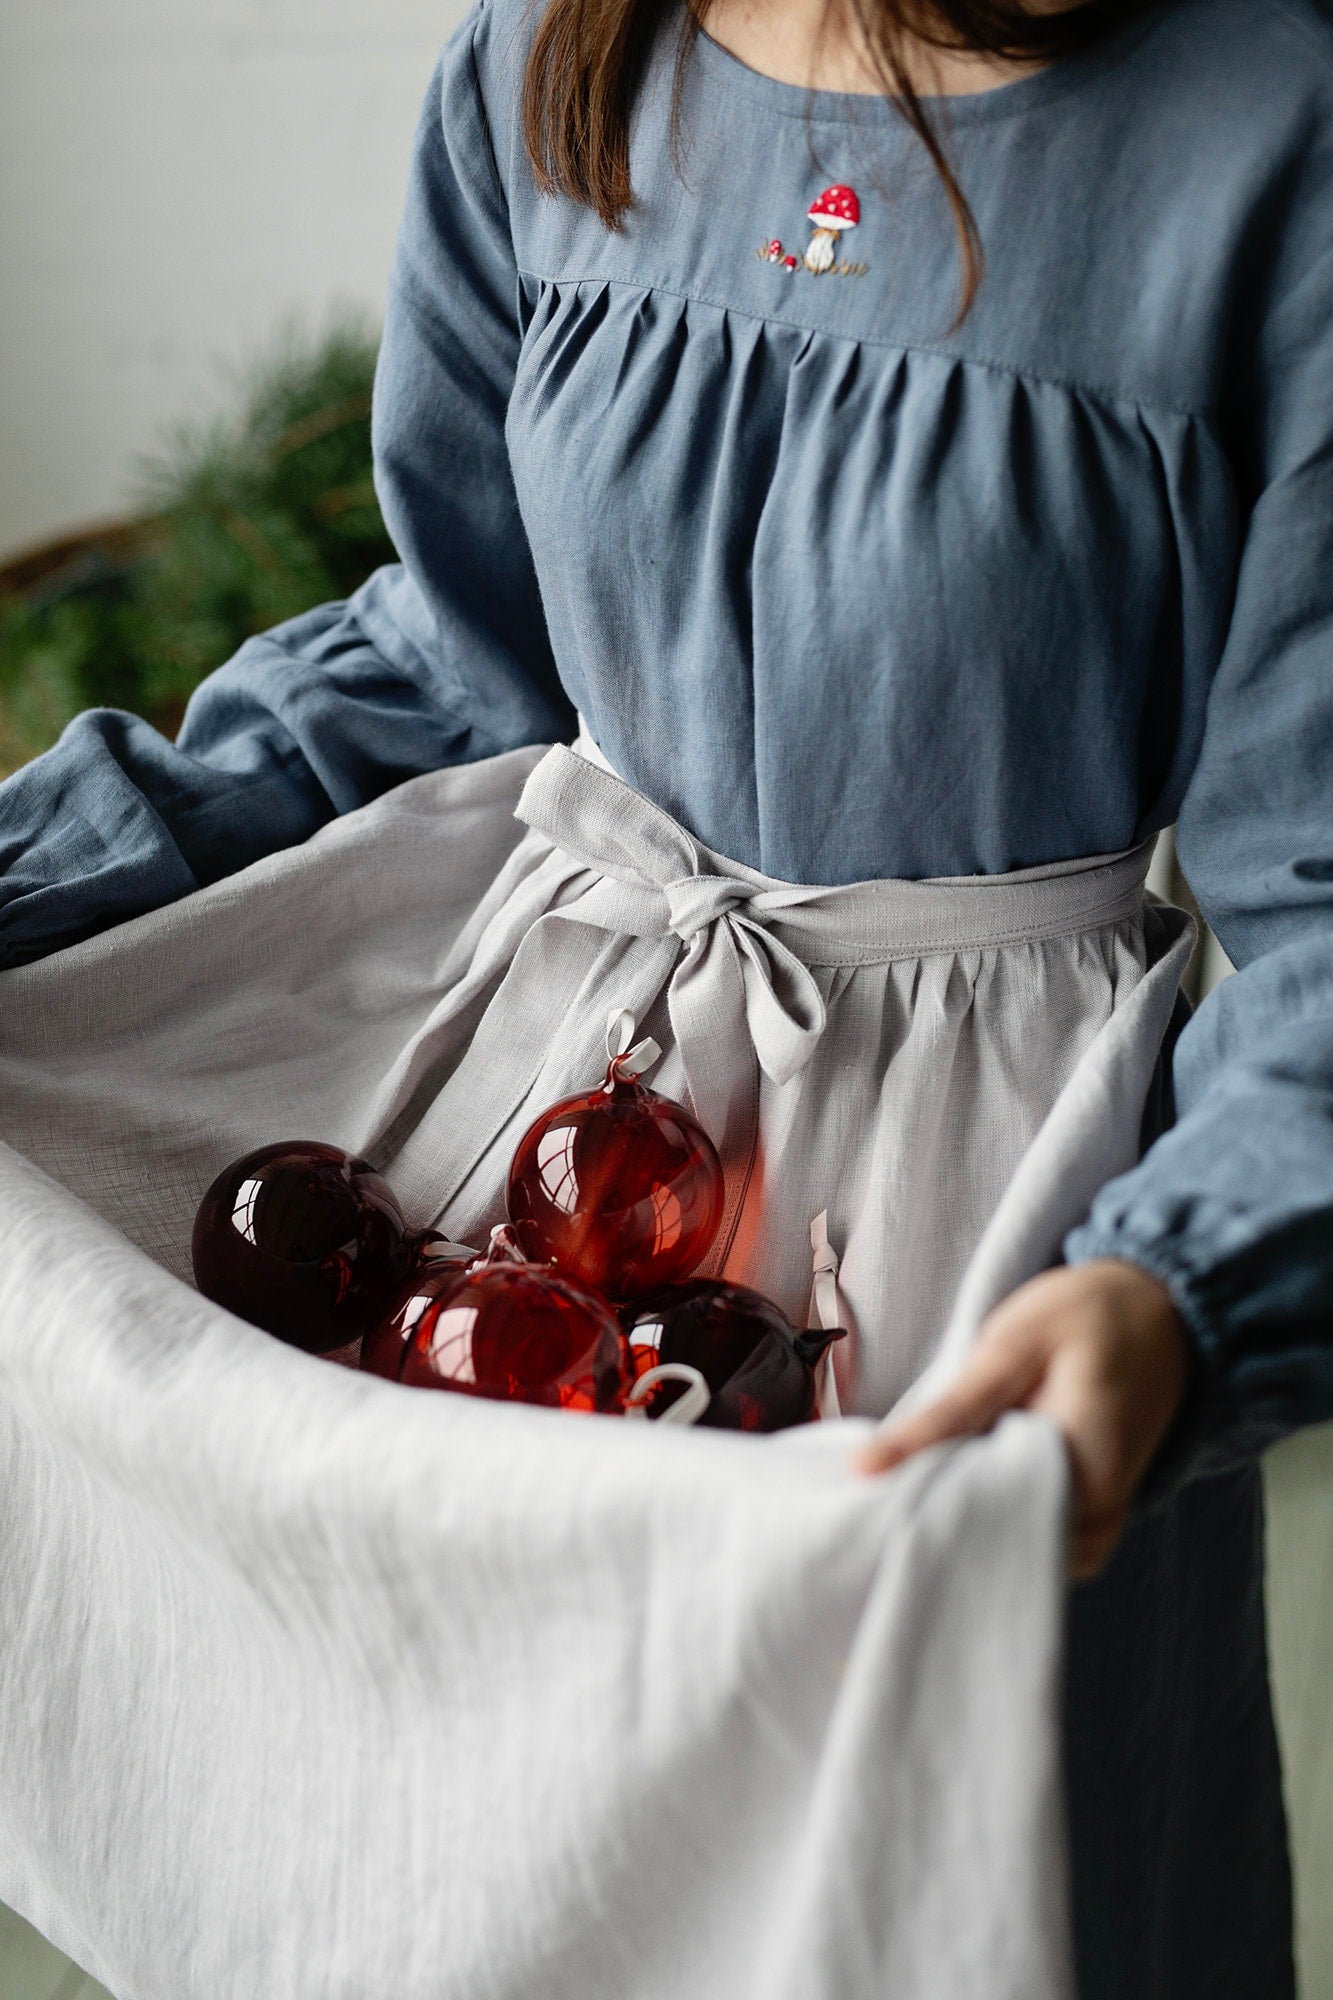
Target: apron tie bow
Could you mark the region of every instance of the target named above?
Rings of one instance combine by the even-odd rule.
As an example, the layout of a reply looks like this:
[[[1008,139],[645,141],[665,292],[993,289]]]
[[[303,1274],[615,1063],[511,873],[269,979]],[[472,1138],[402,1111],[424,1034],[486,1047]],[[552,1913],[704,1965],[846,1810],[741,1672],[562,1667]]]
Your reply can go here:
[[[599,765],[566,748],[552,749],[527,779],[517,815],[590,871],[595,879],[560,908],[559,915],[614,931],[671,941],[672,955],[663,965],[668,1011],[692,1107],[718,1144],[725,1146],[735,1107],[737,1050],[748,1042],[766,1076],[784,1085],[803,1068],[826,1024],[826,1007],[818,984],[800,957],[771,927],[787,915],[799,922],[799,905],[811,892],[764,889],[744,874],[715,872],[716,858],[700,847],[678,823]]]

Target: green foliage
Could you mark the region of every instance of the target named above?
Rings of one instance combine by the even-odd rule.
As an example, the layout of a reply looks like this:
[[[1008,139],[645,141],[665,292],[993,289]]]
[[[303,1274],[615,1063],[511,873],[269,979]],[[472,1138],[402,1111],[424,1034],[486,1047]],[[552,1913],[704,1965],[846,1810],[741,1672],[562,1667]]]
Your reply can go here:
[[[0,770],[11,768],[49,745],[72,716],[90,705],[129,708],[171,731],[193,687],[247,638],[324,601],[344,597],[393,554],[372,488],[369,415],[376,342],[356,326],[343,324],[312,345],[291,335],[238,389],[239,410],[231,417],[177,426],[141,470],[141,516],[118,536],[95,538],[20,588],[0,586]]]

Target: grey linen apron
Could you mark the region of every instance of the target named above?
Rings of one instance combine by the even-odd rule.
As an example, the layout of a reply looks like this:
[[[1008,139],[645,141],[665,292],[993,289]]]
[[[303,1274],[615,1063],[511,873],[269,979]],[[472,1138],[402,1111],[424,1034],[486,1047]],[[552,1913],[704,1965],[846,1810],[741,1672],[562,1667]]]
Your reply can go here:
[[[778,883],[709,852],[581,743],[426,775],[227,882],[0,980],[0,1626],[0,1892],[127,2000],[393,1999],[898,2000],[1067,2000],[1058,1742],[1065,1466],[1055,1433],[1028,1416],[875,1482],[844,1472],[860,1419],[760,1441],[424,1396],[310,1360],[232,1319],[183,1284],[196,1199],[226,1160],[278,1136],[318,1136],[370,1154],[418,1221],[475,1241],[500,1214],[511,1146],[543,1105],[599,1079],[607,1012],[625,1006],[666,1051],[650,1082],[691,1102],[722,1148],[729,1200],[715,1265],[805,1315],[812,1217],[826,1209],[851,1336],[838,1357],[843,1408],[874,1416],[956,1367],[988,1306],[1052,1257],[1100,1182],[1135,1158],[1144,1106],[1190,944],[1187,919],[1143,896],[1147,850],[993,878],[821,888]]]
[[[810,1292],[809,1219],[826,1209],[852,1339],[835,1352],[842,1408],[882,1415],[919,1379],[952,1321],[952,1357],[998,1298],[1052,1261],[1101,1184],[1136,1158],[1144,1103],[1193,939],[1187,917],[1144,897],[1151,847],[993,877],[812,887],[779,882],[708,851],[666,813],[616,778],[588,738],[548,752],[526,783],[517,812],[529,829],[460,940],[456,980],[405,1056],[387,1120],[368,1143],[414,1216],[475,1242],[500,1219],[507,1160],[535,1110],[599,1079],[607,1009],[625,1005],[668,1052],[648,1081],[689,1104],[720,1146],[729,1199],[710,1269],[768,1292],[800,1323]]]

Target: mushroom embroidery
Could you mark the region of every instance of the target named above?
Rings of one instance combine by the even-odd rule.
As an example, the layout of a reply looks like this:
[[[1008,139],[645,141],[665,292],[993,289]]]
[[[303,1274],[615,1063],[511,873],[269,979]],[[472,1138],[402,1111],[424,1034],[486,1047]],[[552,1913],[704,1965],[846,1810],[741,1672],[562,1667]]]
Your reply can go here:
[[[868,265],[837,258],[836,254],[841,233],[858,225],[860,218],[859,200],[854,189],[844,184],[835,184],[821,192],[806,212],[815,229],[802,257],[787,250],[779,238],[773,237],[757,247],[755,254],[761,261],[777,265],[789,276],[801,270],[816,276],[860,276],[866,273]]]
[[[816,275],[831,270],[835,260],[835,249],[841,232],[858,224],[860,219],[859,202],[854,190],[848,186],[836,184],[826,189],[810,206],[807,217],[814,226],[814,233],[805,251],[804,260],[807,269]]]

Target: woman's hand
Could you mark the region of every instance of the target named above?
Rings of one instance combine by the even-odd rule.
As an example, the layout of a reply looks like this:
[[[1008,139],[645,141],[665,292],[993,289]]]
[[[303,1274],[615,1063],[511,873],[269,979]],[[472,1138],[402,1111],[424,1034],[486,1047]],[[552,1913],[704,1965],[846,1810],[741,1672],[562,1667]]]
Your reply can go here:
[[[1107,1259],[1044,1273],[1013,1292],[986,1318],[964,1372],[939,1399],[879,1434],[857,1454],[853,1464],[864,1473],[884,1472],[925,1447],[986,1430],[1008,1409],[1041,1411],[1058,1425],[1068,1446],[1073,1490],[1071,1573],[1082,1579],[1102,1567],[1119,1537],[1133,1492],[1182,1402],[1190,1368],[1183,1323],[1165,1285],[1131,1263]]]

